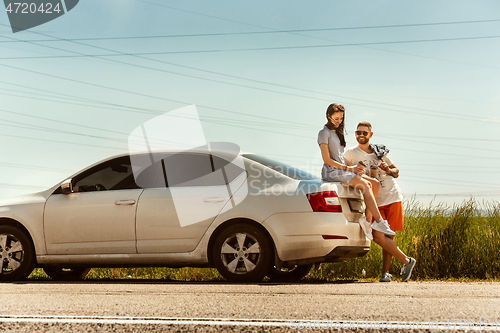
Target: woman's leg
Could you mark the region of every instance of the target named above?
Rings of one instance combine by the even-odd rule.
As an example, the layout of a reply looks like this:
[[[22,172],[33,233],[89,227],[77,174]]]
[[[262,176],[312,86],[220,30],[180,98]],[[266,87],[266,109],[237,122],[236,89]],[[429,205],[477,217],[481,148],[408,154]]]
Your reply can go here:
[[[372,191],[372,184],[367,180],[359,176],[355,176],[348,184],[349,185],[360,190],[364,197],[365,204],[367,208],[367,218],[368,216],[368,211],[372,214],[376,221],[381,221],[382,218],[378,209],[375,198]]]
[[[409,264],[409,257],[404,254],[399,248],[392,238],[389,236],[375,230],[372,230],[373,240],[382,247],[382,249],[386,251],[390,254],[395,257],[399,260],[404,264]]]
[[[362,179],[364,179],[370,182],[372,186],[372,192],[375,199],[376,200],[380,186],[380,182],[376,179],[368,176],[364,174],[363,176],[362,174]],[[366,218],[368,222],[372,222],[372,217],[373,217],[372,213],[368,210],[366,212]]]

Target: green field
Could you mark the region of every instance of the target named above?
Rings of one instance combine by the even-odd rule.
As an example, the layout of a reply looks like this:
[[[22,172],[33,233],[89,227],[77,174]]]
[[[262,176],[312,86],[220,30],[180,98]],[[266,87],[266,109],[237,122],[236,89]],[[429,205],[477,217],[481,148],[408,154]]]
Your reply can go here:
[[[412,200],[405,202],[405,230],[397,233],[396,238],[397,244],[404,252],[418,260],[412,275],[412,280],[498,280],[500,276],[500,202],[479,202],[471,198],[458,205],[450,206],[435,204],[425,207]],[[187,268],[174,269],[169,268],[108,269],[98,268],[91,270],[86,279],[156,279],[180,281],[219,281],[224,280],[215,269]],[[313,269],[304,281],[328,281],[356,279],[379,279],[382,259],[381,247],[372,242],[370,252],[363,257],[339,263],[323,264],[319,270]],[[402,265],[394,258],[390,273],[397,278]],[[36,269],[29,279],[48,279],[41,269]]]
[[[396,239],[397,244],[406,254],[415,258],[417,262],[411,279],[437,279],[441,280],[454,279],[479,279],[484,280],[500,278],[500,204],[496,202],[479,202],[472,199],[451,207],[441,204],[424,207],[413,200],[404,203],[405,211],[404,231],[397,232]],[[371,251],[364,257],[339,263],[327,265],[319,271],[311,272],[309,278],[325,280],[361,278],[364,269],[367,278],[379,278],[382,259],[382,248],[372,242]],[[402,265],[398,260],[393,259],[390,273],[398,277]]]

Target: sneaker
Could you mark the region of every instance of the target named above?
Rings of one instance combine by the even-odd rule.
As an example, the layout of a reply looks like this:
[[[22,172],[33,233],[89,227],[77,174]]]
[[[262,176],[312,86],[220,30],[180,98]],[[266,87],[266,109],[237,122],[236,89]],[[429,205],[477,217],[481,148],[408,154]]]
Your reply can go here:
[[[359,224],[363,230],[363,233],[364,231],[366,237],[370,240],[373,240],[372,229],[371,225],[373,225],[367,221],[365,216],[364,216],[359,219]]]
[[[391,230],[386,220],[383,220],[379,222],[373,222],[371,226],[372,228],[373,229],[382,233],[393,236],[395,235],[395,232]]]
[[[392,276],[391,274],[387,273],[383,273],[380,280],[378,281],[381,282],[391,282]]]
[[[406,282],[410,279],[412,272],[413,269],[416,262],[416,260],[415,259],[410,257],[410,261],[409,264],[403,265],[400,275],[402,275],[402,282]]]

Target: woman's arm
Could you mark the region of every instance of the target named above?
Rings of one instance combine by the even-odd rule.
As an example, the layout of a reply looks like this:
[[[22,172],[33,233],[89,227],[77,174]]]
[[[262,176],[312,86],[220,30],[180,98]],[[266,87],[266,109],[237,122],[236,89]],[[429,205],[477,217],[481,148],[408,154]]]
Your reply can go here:
[[[356,166],[348,166],[344,164],[342,164],[330,158],[329,150],[328,149],[328,145],[325,143],[320,143],[320,148],[323,160],[325,164],[341,170],[344,170],[356,173],[363,171],[363,169]]]

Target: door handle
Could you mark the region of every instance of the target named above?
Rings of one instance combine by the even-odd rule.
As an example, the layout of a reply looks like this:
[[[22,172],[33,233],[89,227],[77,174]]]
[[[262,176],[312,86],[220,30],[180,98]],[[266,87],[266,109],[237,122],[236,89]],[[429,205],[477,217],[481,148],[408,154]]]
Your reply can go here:
[[[208,197],[203,200],[206,202],[221,202],[225,201],[225,198],[221,197]]]
[[[137,202],[134,200],[119,200],[114,203],[117,205],[133,205]]]

